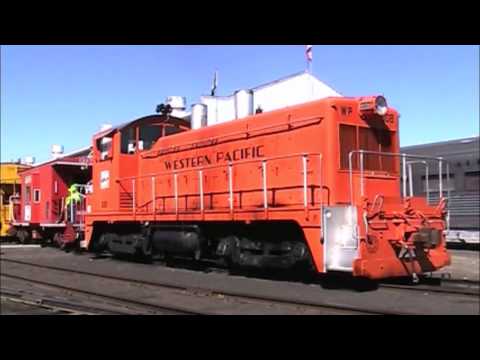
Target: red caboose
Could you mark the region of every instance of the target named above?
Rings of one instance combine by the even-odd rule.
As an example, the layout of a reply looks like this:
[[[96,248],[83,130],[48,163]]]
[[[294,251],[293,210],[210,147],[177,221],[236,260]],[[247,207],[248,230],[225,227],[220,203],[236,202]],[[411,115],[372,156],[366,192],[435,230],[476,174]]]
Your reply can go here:
[[[62,246],[73,242],[83,235],[84,228],[85,198],[85,192],[91,179],[90,146],[67,154],[58,154],[52,159],[36,165],[20,174],[22,187],[20,198],[13,204],[15,217],[11,225],[11,234],[22,242],[51,240]],[[74,191],[79,193],[77,201],[69,201],[69,195]]]
[[[399,154],[398,113],[388,108],[384,97],[330,98],[269,112],[261,113],[221,124],[190,131],[185,121],[165,114],[148,116],[96,135],[93,140],[93,193],[89,197],[84,246],[98,251],[106,249],[116,254],[160,255],[220,260],[235,266],[286,267],[308,264],[319,273],[339,271],[373,279],[429,272],[450,264],[443,233],[445,225],[445,199],[433,205],[407,191],[407,170],[411,165],[411,157]],[[425,162],[438,162],[441,170],[442,159],[424,159]]]

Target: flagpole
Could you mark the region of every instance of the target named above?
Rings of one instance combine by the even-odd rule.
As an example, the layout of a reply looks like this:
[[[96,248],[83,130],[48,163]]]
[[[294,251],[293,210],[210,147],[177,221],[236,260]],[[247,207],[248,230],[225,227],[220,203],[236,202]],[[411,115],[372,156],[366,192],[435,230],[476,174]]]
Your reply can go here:
[[[307,45],[306,48],[306,53],[307,69],[307,73],[311,75],[310,79],[311,91],[311,98],[313,101],[314,97],[314,81],[312,77],[313,77],[313,67],[312,69],[313,61],[313,45]]]
[[[215,78],[214,82],[215,90],[214,96],[216,96],[216,92],[218,84],[218,69],[215,69]],[[215,99],[215,124],[218,123],[218,99]]]
[[[307,65],[307,72],[311,74],[312,74],[312,70],[313,50],[313,46],[311,45],[306,45],[306,51],[305,53]]]

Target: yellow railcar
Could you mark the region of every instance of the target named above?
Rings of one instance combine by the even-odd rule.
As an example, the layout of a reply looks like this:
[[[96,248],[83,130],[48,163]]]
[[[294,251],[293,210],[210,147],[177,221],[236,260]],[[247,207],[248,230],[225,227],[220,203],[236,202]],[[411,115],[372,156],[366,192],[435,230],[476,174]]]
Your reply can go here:
[[[3,238],[8,236],[9,224],[14,210],[11,201],[12,197],[17,196],[21,193],[21,188],[19,172],[31,166],[22,164],[9,162],[11,163],[0,163],[0,237]]]

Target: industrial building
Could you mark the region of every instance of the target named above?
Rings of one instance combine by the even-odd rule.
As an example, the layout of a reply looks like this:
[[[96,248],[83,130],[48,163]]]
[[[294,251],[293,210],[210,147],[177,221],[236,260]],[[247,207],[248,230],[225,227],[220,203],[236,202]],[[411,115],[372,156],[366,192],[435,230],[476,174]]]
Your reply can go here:
[[[450,213],[450,229],[480,230],[480,137],[467,138],[405,147],[401,148],[402,153],[442,157],[447,161],[449,170],[447,183],[446,165],[442,171],[443,189],[449,196],[448,206]],[[435,201],[438,197],[439,169],[435,167],[429,167],[428,181],[424,171],[417,165],[418,171],[414,171],[412,184],[415,195],[426,194],[428,182],[430,200]]]

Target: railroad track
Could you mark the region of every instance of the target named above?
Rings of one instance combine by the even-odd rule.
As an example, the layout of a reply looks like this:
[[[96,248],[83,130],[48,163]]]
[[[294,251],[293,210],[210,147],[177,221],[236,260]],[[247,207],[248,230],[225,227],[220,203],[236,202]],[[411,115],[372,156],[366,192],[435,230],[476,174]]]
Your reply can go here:
[[[196,310],[175,305],[165,304],[155,304],[134,299],[101,293],[62,285],[52,282],[28,278],[27,277],[10,274],[2,271],[0,275],[4,277],[23,281],[38,285],[46,286],[52,288],[79,294],[92,296],[96,298],[104,299],[116,302],[124,306],[132,305],[145,310],[152,310],[163,314],[182,315],[210,315],[210,313]],[[67,271],[74,274],[76,271]]]
[[[466,284],[462,280],[456,281],[450,280],[449,285],[405,285],[399,284],[381,283],[379,286],[383,288],[387,288],[419,292],[429,292],[446,294],[459,295],[476,296],[480,296],[480,292],[479,283],[473,282]]]
[[[69,302],[56,299],[51,299],[43,294],[8,289],[2,287],[1,294],[1,299],[4,300],[29,306],[33,308],[41,308],[49,311],[55,314],[82,315],[94,315],[98,314],[113,315],[126,315],[130,313],[116,310],[108,310],[103,307],[97,307],[89,305],[88,306],[76,303]]]
[[[412,315],[413,313],[394,311],[387,309],[379,309],[337,304],[319,301],[301,301],[293,299],[282,298],[275,296],[268,296],[260,295],[250,292],[246,292],[230,290],[226,291],[220,291],[207,287],[195,288],[179,285],[171,282],[161,281],[148,281],[128,278],[115,275],[101,274],[91,272],[29,262],[20,260],[4,259],[1,261],[43,269],[59,271],[67,273],[84,275],[100,279],[105,279],[119,281],[126,283],[178,290],[194,295],[200,293],[204,295],[219,296],[228,297],[237,300],[245,300],[262,303],[285,305],[308,309],[326,310],[332,312],[349,314],[372,315]],[[2,271],[1,276],[3,276],[36,283],[61,289],[105,298],[112,300],[134,304],[138,306],[153,307],[158,310],[164,310],[176,312],[182,314],[202,314],[206,315],[207,313],[191,309],[172,307],[165,305],[158,306],[136,300],[128,299],[87,291],[40,280],[35,280],[16,275],[10,274]]]

